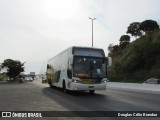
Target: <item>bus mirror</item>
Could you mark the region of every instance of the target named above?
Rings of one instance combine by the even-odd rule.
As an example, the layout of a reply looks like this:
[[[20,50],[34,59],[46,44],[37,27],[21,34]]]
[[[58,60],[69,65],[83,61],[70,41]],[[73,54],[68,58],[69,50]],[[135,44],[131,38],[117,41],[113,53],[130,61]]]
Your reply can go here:
[[[70,63],[71,66],[73,63],[73,55],[71,55],[69,59]]]
[[[68,64],[68,69],[72,70],[70,69],[72,69],[73,61],[73,57],[72,55],[69,59]]]
[[[67,75],[69,79],[72,79],[72,71],[68,69],[67,71]]]
[[[107,67],[111,67],[112,63],[112,58],[110,57],[106,57]]]
[[[71,70],[72,69],[72,65],[70,59],[68,62],[68,69]]]

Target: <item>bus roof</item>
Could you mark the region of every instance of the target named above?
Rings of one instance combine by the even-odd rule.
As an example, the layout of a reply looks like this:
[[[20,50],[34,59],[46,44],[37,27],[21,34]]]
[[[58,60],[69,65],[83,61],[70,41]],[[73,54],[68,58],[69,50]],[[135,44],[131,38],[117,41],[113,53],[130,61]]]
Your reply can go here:
[[[70,47],[64,50],[55,56],[48,60],[49,61],[63,53],[67,51],[67,50],[71,50],[73,55],[78,56],[86,56],[101,57],[105,57],[105,54],[103,50],[104,49],[91,47],[77,46],[73,46],[71,47]]]
[[[78,56],[86,56],[99,57],[105,57],[105,53],[104,53],[103,49],[90,47],[77,47],[73,46],[72,53],[73,55]]]

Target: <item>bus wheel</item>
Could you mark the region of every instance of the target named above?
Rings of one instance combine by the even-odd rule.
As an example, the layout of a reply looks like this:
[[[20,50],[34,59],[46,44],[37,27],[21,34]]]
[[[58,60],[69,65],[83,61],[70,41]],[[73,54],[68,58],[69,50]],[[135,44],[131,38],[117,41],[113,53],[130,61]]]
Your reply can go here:
[[[91,94],[94,94],[95,90],[89,90],[90,95]]]
[[[67,93],[67,91],[65,81],[63,81],[63,92],[66,93]]]

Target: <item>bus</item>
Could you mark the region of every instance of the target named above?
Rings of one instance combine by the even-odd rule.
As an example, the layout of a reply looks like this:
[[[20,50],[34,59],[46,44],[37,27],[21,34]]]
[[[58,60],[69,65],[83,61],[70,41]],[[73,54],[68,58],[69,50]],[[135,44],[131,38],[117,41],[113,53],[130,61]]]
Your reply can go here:
[[[112,62],[110,57],[105,57],[105,54],[103,49],[98,48],[86,47],[82,47],[74,46],[65,50],[56,56],[47,61],[47,68],[46,75],[48,83],[50,87],[54,87],[53,86],[62,88],[64,92],[73,91],[89,91],[89,93],[94,94],[95,90],[104,90],[106,89],[107,75],[107,67],[111,66]]]

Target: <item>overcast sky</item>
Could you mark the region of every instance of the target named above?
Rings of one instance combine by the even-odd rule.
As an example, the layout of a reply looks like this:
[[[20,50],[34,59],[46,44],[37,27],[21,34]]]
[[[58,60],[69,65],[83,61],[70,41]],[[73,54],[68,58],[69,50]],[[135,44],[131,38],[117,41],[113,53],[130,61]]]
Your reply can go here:
[[[160,0],[0,0],[0,64],[4,60],[10,58],[10,59],[19,60],[22,62],[26,62],[25,67],[26,74],[27,73],[35,71],[37,73],[43,71],[45,63],[48,59],[54,56],[63,50],[71,46],[91,46],[91,21],[88,17],[97,18],[94,22],[94,47],[103,48],[107,57],[107,48],[110,43],[119,44],[119,40],[120,36],[126,34],[127,28],[131,22],[141,22],[147,19],[151,19],[158,22],[160,19]]]

